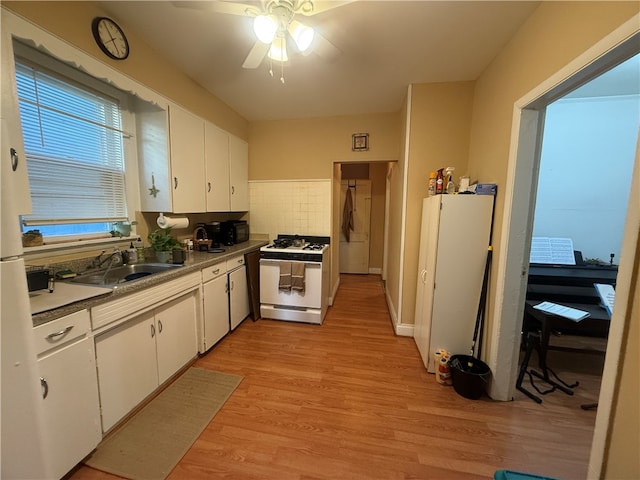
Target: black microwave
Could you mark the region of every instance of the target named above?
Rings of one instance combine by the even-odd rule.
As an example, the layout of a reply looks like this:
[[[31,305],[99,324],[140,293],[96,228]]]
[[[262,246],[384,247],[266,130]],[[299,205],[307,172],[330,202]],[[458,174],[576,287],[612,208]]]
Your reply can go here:
[[[249,226],[247,222],[243,220],[237,220],[233,221],[228,221],[222,222],[220,226],[221,234],[221,242],[227,246],[241,243],[249,240]]]

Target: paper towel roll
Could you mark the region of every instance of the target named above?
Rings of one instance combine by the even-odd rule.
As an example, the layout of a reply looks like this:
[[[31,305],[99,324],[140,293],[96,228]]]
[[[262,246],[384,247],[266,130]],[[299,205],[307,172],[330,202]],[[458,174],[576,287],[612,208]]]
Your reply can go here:
[[[157,226],[163,229],[170,228],[184,229],[189,227],[189,219],[186,217],[173,217],[165,216],[161,213],[157,219]]]

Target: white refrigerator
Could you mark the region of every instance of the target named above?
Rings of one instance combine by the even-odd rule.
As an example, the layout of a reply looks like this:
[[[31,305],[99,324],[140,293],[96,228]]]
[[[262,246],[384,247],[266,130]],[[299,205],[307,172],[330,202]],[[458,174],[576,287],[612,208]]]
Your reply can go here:
[[[438,195],[424,199],[423,203],[416,298],[414,338],[425,366],[430,373],[435,372],[434,354],[439,349],[444,349],[452,355],[470,353],[482,286],[490,237],[491,221],[494,197],[489,195]]]
[[[31,209],[24,151],[15,90],[13,61],[10,36],[2,31],[2,57],[1,88],[2,92],[0,130],[0,332],[0,479],[22,479],[45,478],[47,469],[44,449],[39,434],[43,414],[41,408],[42,391],[37,366],[37,359],[32,338],[32,322],[19,223],[19,214],[29,213]]]

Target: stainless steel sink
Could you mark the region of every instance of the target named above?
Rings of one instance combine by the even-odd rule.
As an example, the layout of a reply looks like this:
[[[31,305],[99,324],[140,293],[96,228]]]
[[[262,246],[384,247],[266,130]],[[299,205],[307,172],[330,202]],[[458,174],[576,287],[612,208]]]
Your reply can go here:
[[[124,265],[100,271],[95,271],[79,275],[73,278],[70,282],[83,284],[96,285],[114,286],[135,281],[151,275],[182,267],[182,265],[177,264],[155,263],[144,263],[140,264]]]

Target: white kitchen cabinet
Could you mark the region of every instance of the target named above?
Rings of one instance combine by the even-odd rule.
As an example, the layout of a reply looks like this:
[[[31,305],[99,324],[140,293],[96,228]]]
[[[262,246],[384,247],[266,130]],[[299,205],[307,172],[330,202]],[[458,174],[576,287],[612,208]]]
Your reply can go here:
[[[205,156],[204,121],[200,118],[175,105],[169,105],[170,156],[173,205],[173,213],[194,213],[206,211],[206,195],[203,180],[205,176]]]
[[[1,28],[0,33],[1,37],[0,41],[1,47],[0,59],[1,63],[0,73],[1,117],[0,121],[1,127],[0,148],[5,149],[11,152],[6,157],[3,153],[2,160],[8,159],[0,165],[3,190],[9,188],[14,211],[19,214],[26,214],[31,213],[31,203],[26,160],[22,138],[22,133],[15,77],[15,66],[12,39],[9,28]]]
[[[230,201],[230,210],[236,212],[249,210],[248,172],[248,143],[230,134],[229,139],[229,169]]]
[[[194,115],[178,106],[170,104],[167,111],[141,104],[136,115],[136,126],[138,133],[139,170],[142,211],[186,213],[248,211],[248,143],[220,129],[212,123]]]
[[[229,299],[229,318],[231,331],[233,330],[249,315],[250,311],[248,288],[246,272],[246,267],[244,261],[244,255],[227,260]]]
[[[435,371],[434,353],[441,348],[453,354],[467,354],[472,343],[490,237],[493,197],[488,195],[437,195],[424,199],[423,204],[416,300],[414,338],[425,366],[430,373]]]
[[[197,301],[197,291],[192,291],[172,301],[137,316],[95,337],[98,378],[102,416],[102,428],[105,433],[155,390],[160,385],[197,355],[196,337]]]
[[[229,134],[218,128],[210,122],[205,122],[205,158],[206,184],[206,208],[208,212],[223,212],[230,211],[229,156]]]
[[[158,370],[158,383],[162,384],[195,356],[197,351],[196,320],[197,299],[196,292],[191,293],[162,306],[155,310],[156,337]]]
[[[154,315],[152,311],[144,314],[96,337],[95,341],[102,420],[102,430],[106,432],[158,387]]]
[[[34,328],[34,340],[38,354],[38,366],[43,394],[42,402],[44,423],[40,435],[44,441],[47,458],[47,478],[61,478],[95,448],[101,440],[100,417],[98,391],[93,340],[90,336],[90,322],[88,310],[84,310]]]
[[[203,304],[204,312],[201,339],[199,343],[200,347],[200,352],[204,353],[214,345],[230,331],[228,286],[227,275],[226,262],[222,261],[212,266],[202,269],[203,293]]]

